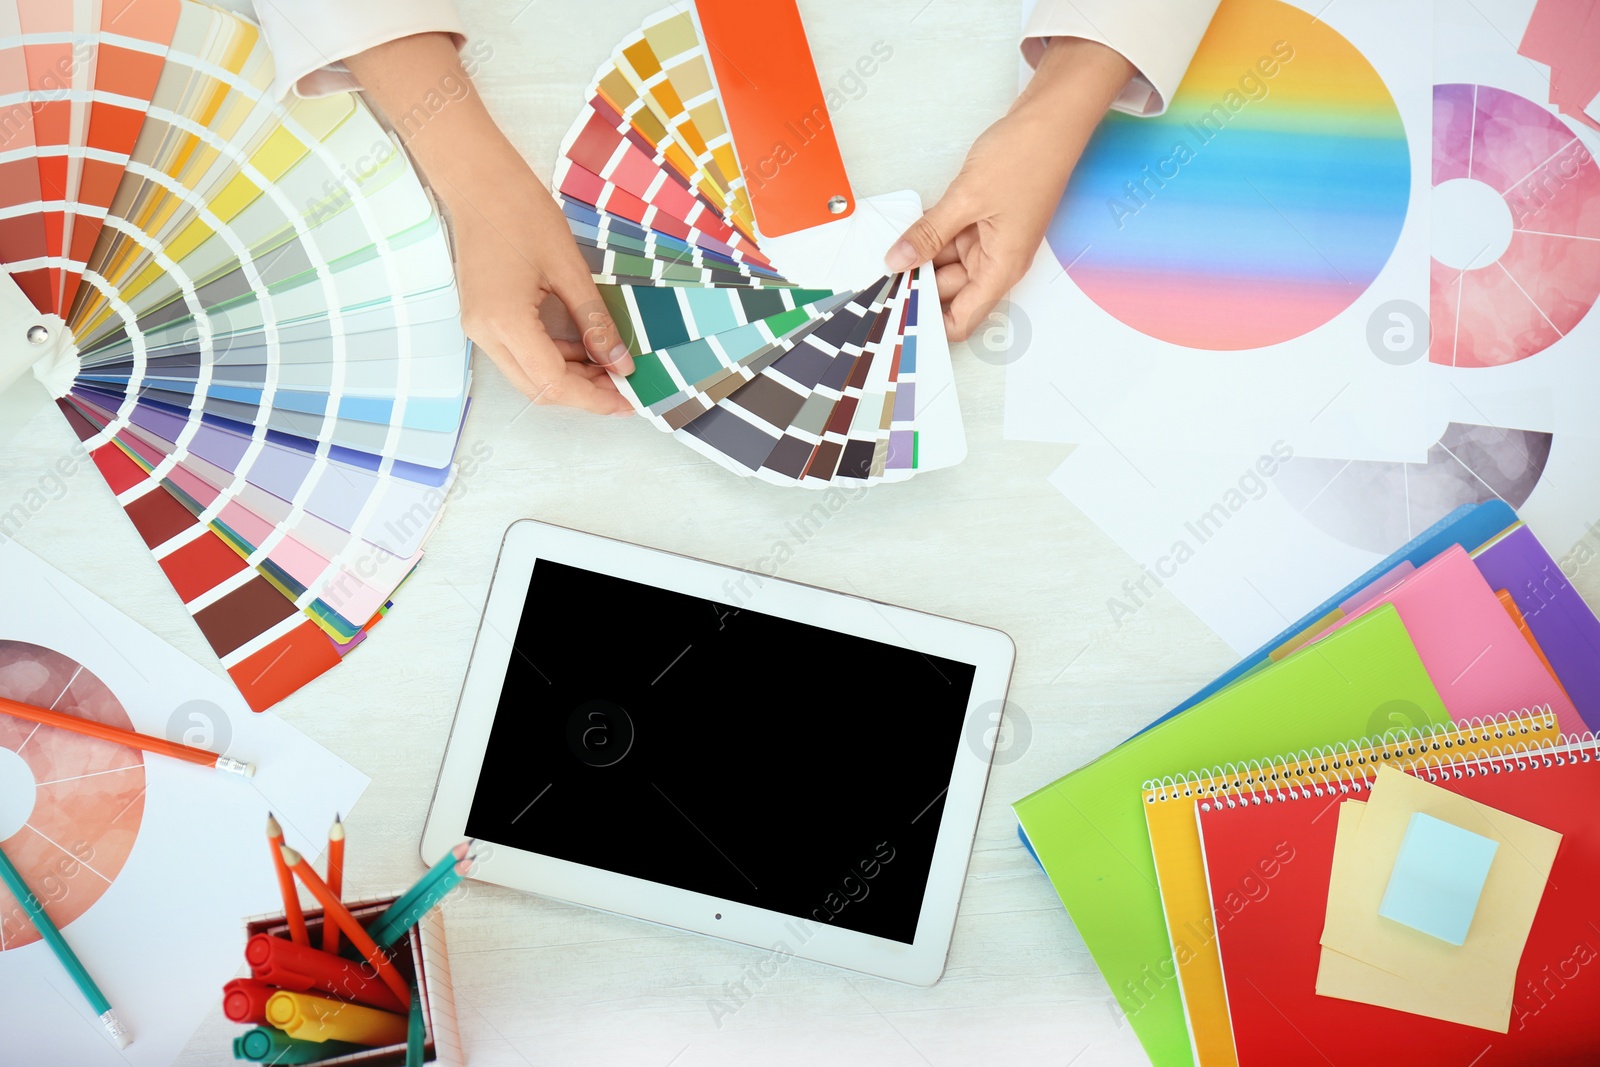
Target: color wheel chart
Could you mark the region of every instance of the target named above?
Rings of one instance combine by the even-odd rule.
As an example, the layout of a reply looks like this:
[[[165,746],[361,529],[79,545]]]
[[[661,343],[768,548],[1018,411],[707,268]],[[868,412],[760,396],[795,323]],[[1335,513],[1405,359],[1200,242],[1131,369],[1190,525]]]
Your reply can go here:
[[[1543,477],[1554,439],[1551,433],[1452,423],[1429,453],[1426,463],[1393,463],[1297,457],[1280,470],[1271,483],[1308,522],[1339,541],[1382,557],[1406,542],[1461,505],[1500,498],[1516,510],[1524,507]]]
[[[1430,361],[1448,366],[1478,368],[1508,364],[1539,354],[1573,329],[1600,297],[1600,166],[1564,120],[1519,95],[1490,86],[1458,83],[1435,86],[1433,156],[1435,255],[1431,268]]]
[[[920,313],[932,273],[905,274],[842,287],[827,271],[789,270],[762,220],[789,233],[850,226],[873,205],[852,203],[796,8],[780,2],[757,25],[739,4],[706,0],[693,10],[682,4],[654,16],[620,45],[598,73],[558,161],[553,187],[608,308],[634,355],[636,371],[616,384],[642,416],[729,470],[776,484],[816,488],[900,480],[965,454],[958,413],[942,420],[929,415],[930,401],[954,387],[939,315]],[[776,135],[798,141],[801,152],[786,158],[745,159],[737,148],[740,129],[766,129],[792,114],[798,117]],[[960,446],[929,451],[930,437]],[[877,265],[893,234],[872,250]]]
[[[447,237],[429,195],[388,133],[351,94],[277,104],[269,95],[273,64],[256,27],[242,18],[191,0],[0,1],[0,94],[6,120],[0,145],[0,261],[40,314],[57,350],[76,360],[77,375],[57,404],[252,708],[265,709],[339,662],[379,619],[419,559],[449,486],[470,379]]]
[[[1194,349],[1241,350],[1281,343],[1314,331],[1351,305],[1378,276],[1400,237],[1410,193],[1411,168],[1403,123],[1388,88],[1365,57],[1329,25],[1280,0],[1224,0],[1166,112],[1157,118],[1110,113],[1086,148],[1048,231],[1048,245],[1068,275],[1095,304],[1118,321],[1150,337]]]
[[[0,843],[60,928],[86,913],[112,885],[132,851],[144,810],[145,772],[141,751],[57,728],[0,715]],[[104,683],[81,665],[55,651],[21,641],[0,641],[0,695],[126,729],[134,728],[126,711]],[[40,936],[18,902],[0,887],[0,952],[40,941]]]

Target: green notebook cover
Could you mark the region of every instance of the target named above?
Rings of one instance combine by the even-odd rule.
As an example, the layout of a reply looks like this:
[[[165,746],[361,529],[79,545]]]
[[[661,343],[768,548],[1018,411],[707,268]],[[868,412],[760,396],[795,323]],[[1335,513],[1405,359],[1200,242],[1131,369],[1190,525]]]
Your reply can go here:
[[[1015,803],[1015,812],[1032,847],[1155,1067],[1184,1067],[1194,1062],[1142,807],[1142,787],[1147,781],[1212,766],[1345,742],[1401,726],[1449,723],[1448,715],[1393,607],[1386,605],[1307,648],[1240,681],[1206,701],[1133,738],[1092,763]]]

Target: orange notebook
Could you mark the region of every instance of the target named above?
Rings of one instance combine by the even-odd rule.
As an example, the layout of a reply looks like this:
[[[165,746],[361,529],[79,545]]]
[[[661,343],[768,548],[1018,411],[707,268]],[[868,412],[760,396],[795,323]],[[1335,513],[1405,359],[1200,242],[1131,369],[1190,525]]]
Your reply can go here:
[[[1408,766],[1490,756],[1519,749],[1552,747],[1561,735],[1554,713],[1546,711],[1411,731],[1288,756],[1254,759],[1172,780],[1147,783],[1144,792],[1146,820],[1183,1004],[1197,1067],[1237,1067],[1214,916],[1196,816],[1197,802],[1222,792],[1310,787],[1358,776],[1370,777],[1380,765]],[[1241,900],[1248,901],[1253,889],[1241,887]],[[1269,888],[1271,875],[1263,870],[1261,885]]]

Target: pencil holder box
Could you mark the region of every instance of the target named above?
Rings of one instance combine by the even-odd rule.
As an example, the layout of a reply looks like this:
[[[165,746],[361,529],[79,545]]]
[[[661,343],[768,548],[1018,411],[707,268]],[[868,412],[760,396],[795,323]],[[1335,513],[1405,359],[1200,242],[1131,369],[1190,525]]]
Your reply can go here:
[[[464,1067],[453,994],[442,910],[434,908],[396,945],[392,961],[399,974],[419,992],[425,1031],[425,1062],[440,1067]],[[405,1067],[407,1048],[404,1043],[360,1049],[314,1061],[319,1064],[370,1067]],[[245,924],[245,942],[259,933],[286,939],[290,935],[284,914],[279,913],[249,918]],[[354,917],[366,927],[397,899],[396,896],[359,898],[345,903]],[[321,945],[323,910],[307,908],[303,914],[312,945]]]

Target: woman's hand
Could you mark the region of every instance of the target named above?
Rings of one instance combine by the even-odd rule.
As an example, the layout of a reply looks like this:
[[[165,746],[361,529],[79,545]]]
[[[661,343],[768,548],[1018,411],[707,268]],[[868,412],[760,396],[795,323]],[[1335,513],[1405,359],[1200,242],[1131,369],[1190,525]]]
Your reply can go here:
[[[890,270],[906,270],[932,260],[947,332],[952,342],[966,339],[1030,266],[1081,152],[1112,101],[1136,71],[1126,59],[1106,45],[1080,38],[1055,38],[1045,49],[1032,79],[1008,112],[976,139],[962,167],[944,195],[890,248],[885,261]]]
[[[607,373],[607,367],[628,375],[634,363],[602,301],[556,202],[520,156],[507,144],[505,157],[484,161],[473,178],[498,190],[494,198],[456,188],[441,191],[454,221],[463,328],[517,388],[539,403],[569,405],[600,414],[631,415],[633,410]],[[561,303],[581,334],[580,342],[552,338],[540,318],[540,306],[552,296]]]
[[[600,414],[630,414],[632,410],[606,372],[632,373],[633,361],[602,301],[555,200],[489,115],[462,67],[452,40],[443,33],[404,37],[351,57],[345,62],[372,102],[391,122],[450,214],[454,233],[463,328],[516,387],[538,403],[569,405]],[[540,306],[554,296],[581,332],[580,342],[552,338],[540,317]],[[443,107],[418,107],[423,100],[447,100]]]

